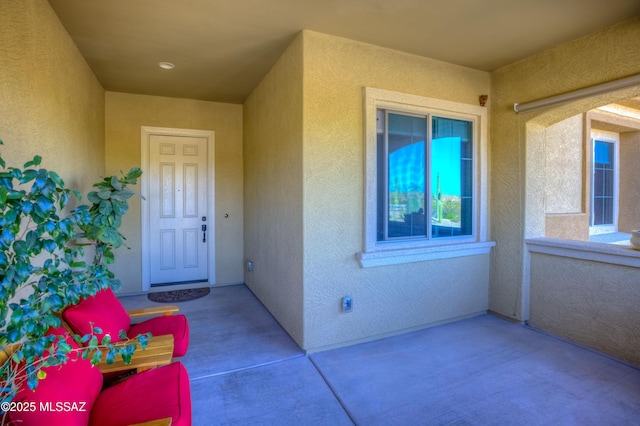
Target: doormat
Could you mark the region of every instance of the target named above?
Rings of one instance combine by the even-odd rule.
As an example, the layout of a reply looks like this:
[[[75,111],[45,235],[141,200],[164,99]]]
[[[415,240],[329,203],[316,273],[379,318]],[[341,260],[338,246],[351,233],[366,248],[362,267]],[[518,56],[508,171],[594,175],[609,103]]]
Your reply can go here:
[[[205,296],[209,294],[210,288],[206,287],[204,288],[188,289],[160,292],[148,293],[148,299],[155,302],[162,303],[172,303],[188,301],[197,299]]]

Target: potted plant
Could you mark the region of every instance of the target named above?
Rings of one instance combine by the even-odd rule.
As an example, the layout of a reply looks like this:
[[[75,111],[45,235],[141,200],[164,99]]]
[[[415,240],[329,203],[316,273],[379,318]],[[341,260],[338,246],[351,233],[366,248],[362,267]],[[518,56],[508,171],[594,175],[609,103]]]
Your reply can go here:
[[[640,250],[640,230],[634,230],[630,231],[631,236],[630,239],[630,243],[632,247],[638,250]]]
[[[118,355],[129,361],[135,350],[134,344],[113,346],[110,337],[97,328],[85,336],[71,335],[81,348],[74,350],[63,335],[47,334],[51,329],[60,326],[59,313],[67,307],[108,287],[118,290],[120,283],[108,267],[114,260],[114,250],[122,245],[124,237],[119,232],[122,216],[127,212],[129,199],[134,193],[128,186],[136,184],[142,172],[136,167],[119,177],[110,176],[97,183],[87,197],[89,204],[81,204],[71,210],[70,201],[75,198],[80,201],[80,192],[66,188],[63,179],[55,172],[40,167],[42,160],[38,155],[21,167],[9,167],[0,154],[0,352],[9,358],[0,368],[0,404],[3,412],[22,385],[35,390],[39,380],[47,379],[42,367],[58,365],[80,358],[89,359],[96,365],[105,355],[107,363],[112,363]],[[143,349],[150,336],[137,336],[137,341]]]

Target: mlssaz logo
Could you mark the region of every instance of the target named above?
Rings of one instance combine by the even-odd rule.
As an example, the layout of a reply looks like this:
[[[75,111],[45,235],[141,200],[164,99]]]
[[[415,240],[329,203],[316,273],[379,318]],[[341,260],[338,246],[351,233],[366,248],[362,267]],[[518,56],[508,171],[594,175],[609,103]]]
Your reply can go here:
[[[58,401],[56,402],[49,401],[45,402],[40,402],[40,411],[55,412],[86,412],[86,402],[80,402]]]

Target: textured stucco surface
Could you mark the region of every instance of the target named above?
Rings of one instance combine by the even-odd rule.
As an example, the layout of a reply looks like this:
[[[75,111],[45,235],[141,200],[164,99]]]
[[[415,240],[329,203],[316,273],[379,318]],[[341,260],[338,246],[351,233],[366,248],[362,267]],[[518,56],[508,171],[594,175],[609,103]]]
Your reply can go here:
[[[300,346],[309,351],[363,340],[486,311],[488,303],[489,255],[364,269],[360,268],[355,255],[363,249],[364,217],[364,193],[363,86],[375,87],[472,104],[477,103],[478,95],[489,93],[489,77],[486,73],[309,31],[303,31],[244,104],[245,226],[245,251],[247,259],[254,262],[255,271],[245,273],[246,282]],[[341,298],[348,295],[354,298],[354,312],[347,314],[341,313]]]
[[[533,326],[612,355],[627,362],[640,366],[640,318],[638,308],[640,304],[640,286],[638,286],[638,269],[636,268],[542,254],[532,254],[531,265],[531,314],[529,323]]]
[[[620,232],[628,232],[632,230],[640,229],[640,172],[640,132],[636,131],[634,132],[623,132],[620,136],[620,177],[619,200],[619,215],[618,228]]]
[[[561,121],[550,126],[546,129],[545,148],[545,205],[547,214],[576,213],[582,212],[583,204],[583,164],[584,134],[583,129],[584,123],[582,114]]]
[[[0,138],[6,143],[0,149],[8,165],[20,166],[35,155],[41,155],[43,159],[42,167],[56,171],[64,180],[67,187],[80,189],[85,194],[93,183],[104,177],[104,91],[46,1],[34,0],[3,0],[0,4],[0,56],[2,63],[0,74]]]
[[[245,282],[299,345],[304,346],[303,290],[303,187],[302,128],[303,124],[302,83],[303,78],[302,59],[302,38],[297,37],[276,64],[244,103],[244,211],[244,241],[246,259],[254,263],[254,272],[245,272]]]
[[[106,173],[115,174],[141,165],[141,126],[185,129],[210,130],[215,131],[215,205],[216,285],[243,283],[243,219],[242,106],[233,104],[106,92]],[[122,249],[116,254],[117,260],[112,269],[123,282],[122,293],[142,292],[141,273],[141,200],[136,197],[131,199],[129,212],[124,219],[121,231],[127,238],[127,243],[131,250]]]
[[[581,114],[561,121],[550,126],[545,131],[544,149],[545,155],[545,220],[545,236],[549,237],[579,240],[587,240],[589,236],[589,218],[584,209],[585,203],[585,185],[589,185],[584,172],[585,158],[585,145],[588,138],[585,134],[585,116]]]
[[[371,338],[480,312],[486,311],[488,298],[488,255],[484,255],[371,268],[360,268],[354,255],[363,249],[364,227],[364,134],[363,87],[372,87],[469,104],[477,105],[479,95],[489,93],[489,77],[487,73],[358,42],[305,30],[303,34],[304,46],[304,176],[304,315],[305,333],[304,348],[310,350]],[[341,313],[341,298],[348,295],[354,298],[354,311],[347,314]]]
[[[497,244],[492,257],[490,299],[490,309],[501,314],[518,319],[527,319],[530,277],[528,273],[529,259],[523,243],[525,237],[545,236],[545,153],[546,129],[552,124],[616,100],[638,95],[640,91],[637,87],[548,109],[517,114],[513,110],[513,104],[526,102],[617,79],[640,72],[640,17],[639,17],[535,55],[492,73],[491,160],[492,165],[491,186],[492,236]]]
[[[545,218],[545,237],[585,241],[589,240],[589,214],[585,213],[575,213],[573,214],[547,214]]]

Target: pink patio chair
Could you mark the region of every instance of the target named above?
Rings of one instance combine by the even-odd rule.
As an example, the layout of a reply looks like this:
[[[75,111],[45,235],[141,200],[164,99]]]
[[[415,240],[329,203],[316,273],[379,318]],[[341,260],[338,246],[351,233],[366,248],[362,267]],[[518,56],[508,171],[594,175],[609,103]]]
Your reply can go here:
[[[108,425],[112,426],[141,424],[154,425],[190,426],[192,420],[190,386],[188,374],[184,366],[177,362],[140,373],[103,390],[103,377],[99,369],[86,360],[73,358],[65,364],[43,368],[47,376],[40,381],[36,389],[32,392],[24,383],[13,400],[14,404],[23,408],[21,411],[9,411],[10,424],[31,425],[99,426]],[[66,330],[59,328],[54,334],[64,334]],[[77,348],[75,343],[68,337],[66,342]],[[25,410],[26,406],[34,409]]]
[[[177,306],[168,305],[134,310],[127,312],[110,288],[99,292],[94,296],[83,300],[79,303],[66,309],[62,315],[63,319],[74,332],[81,335],[90,334],[93,326],[101,328],[104,334],[110,334],[113,343],[119,341],[119,331],[124,330],[129,338],[134,338],[139,334],[145,334],[149,332],[156,336],[172,334],[174,338],[173,357],[181,357],[186,354],[189,342],[189,326],[186,316],[181,314],[173,315],[178,310]],[[153,315],[162,314],[135,324],[131,323],[132,318],[145,315]]]

